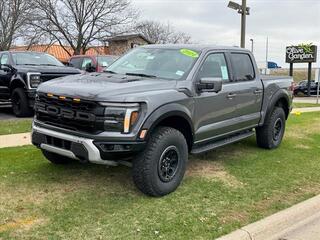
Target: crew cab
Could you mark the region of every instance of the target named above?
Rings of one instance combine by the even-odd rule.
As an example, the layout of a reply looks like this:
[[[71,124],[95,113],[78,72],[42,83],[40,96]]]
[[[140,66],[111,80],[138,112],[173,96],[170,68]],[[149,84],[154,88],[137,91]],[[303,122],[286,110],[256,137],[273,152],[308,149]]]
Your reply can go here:
[[[66,77],[41,84],[37,91],[32,137],[33,144],[41,149],[45,157],[54,164],[63,164],[75,159],[81,161],[109,165],[123,164],[132,166],[133,181],[142,192],[151,196],[163,196],[175,190],[183,179],[189,154],[200,154],[251,136],[256,134],[257,146],[268,149],[277,148],[281,143],[285,130],[286,120],[291,110],[293,89],[291,77],[260,76],[252,53],[240,48],[199,45],[148,45],[133,49],[110,66],[105,73],[96,73]]]
[[[14,114],[18,117],[24,117],[31,116],[33,113],[34,98],[36,89],[40,83],[56,78],[68,75],[77,74],[81,73],[78,69],[66,67],[54,57],[46,53],[22,51],[5,51],[0,53],[0,100],[5,101],[11,101]]]
[[[102,72],[110,65],[116,60],[118,59],[118,56],[112,55],[100,55],[96,56],[90,55],[74,55],[76,56],[72,56],[69,60],[68,65],[79,69],[88,72]]]

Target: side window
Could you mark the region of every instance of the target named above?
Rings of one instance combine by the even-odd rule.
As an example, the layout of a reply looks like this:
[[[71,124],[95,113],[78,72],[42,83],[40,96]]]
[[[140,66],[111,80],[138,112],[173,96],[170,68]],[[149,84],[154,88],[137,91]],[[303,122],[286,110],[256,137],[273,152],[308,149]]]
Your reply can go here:
[[[227,66],[225,57],[223,53],[213,53],[215,54],[210,54],[205,60],[200,69],[199,72],[198,78],[222,78],[223,81],[228,81],[229,79],[228,68]]]
[[[9,62],[9,58],[8,54],[3,54],[1,57],[1,61],[0,59],[1,64],[8,64]]]
[[[252,80],[255,78],[255,74],[253,65],[251,59],[249,55],[244,53],[233,53],[231,54],[231,58],[234,74],[234,76],[236,81],[243,81]]]
[[[81,69],[83,59],[81,58],[73,58],[70,60],[70,64],[74,67],[80,69]]]
[[[83,58],[83,60],[81,68],[82,70],[86,70],[86,67],[89,63],[90,64],[93,66],[93,62],[91,58]]]

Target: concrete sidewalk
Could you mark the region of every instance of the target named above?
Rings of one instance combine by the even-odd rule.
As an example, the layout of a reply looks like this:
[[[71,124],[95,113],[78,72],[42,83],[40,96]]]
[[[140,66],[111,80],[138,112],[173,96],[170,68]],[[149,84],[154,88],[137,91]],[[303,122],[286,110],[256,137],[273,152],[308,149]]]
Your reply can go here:
[[[302,103],[314,103],[315,105],[317,98],[313,96],[314,97],[295,97],[293,98],[293,102]],[[319,100],[320,102],[320,99]]]
[[[315,197],[293,206],[268,217],[257,222],[250,224],[227,235],[217,239],[218,240],[320,240],[320,195]]]
[[[294,108],[292,111],[292,113],[299,112],[303,113],[304,112],[311,112],[320,111],[320,106],[318,107],[310,107],[298,108]]]
[[[14,134],[6,135],[1,135],[0,138],[0,148],[11,147],[15,147],[20,146],[27,145],[31,144],[31,133],[29,132],[27,133]]]

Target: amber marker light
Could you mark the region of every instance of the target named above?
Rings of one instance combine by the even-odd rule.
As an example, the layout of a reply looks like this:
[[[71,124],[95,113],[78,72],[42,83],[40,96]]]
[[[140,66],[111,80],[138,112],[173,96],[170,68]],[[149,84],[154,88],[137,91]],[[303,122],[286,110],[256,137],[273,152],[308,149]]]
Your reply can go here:
[[[74,98],[73,100],[74,102],[78,102],[78,104],[81,100],[78,98]]]
[[[129,133],[130,131],[130,127],[134,125],[138,119],[138,111],[130,109],[129,108],[126,112],[125,118],[124,121],[124,133]]]
[[[67,98],[64,96],[59,96],[60,101],[61,100],[65,100]]]
[[[53,97],[53,94],[49,93],[47,93],[47,97]]]
[[[139,137],[140,139],[144,139],[147,133],[147,130],[145,129],[141,131]]]

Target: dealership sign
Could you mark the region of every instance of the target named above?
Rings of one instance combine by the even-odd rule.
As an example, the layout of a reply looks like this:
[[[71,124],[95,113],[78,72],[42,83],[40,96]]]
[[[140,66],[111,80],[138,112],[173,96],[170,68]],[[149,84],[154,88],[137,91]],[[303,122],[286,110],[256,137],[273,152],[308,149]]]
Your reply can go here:
[[[301,44],[297,46],[290,46],[286,47],[286,62],[289,63],[299,63],[312,62],[316,62],[317,58],[317,46],[310,44]]]

